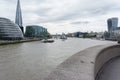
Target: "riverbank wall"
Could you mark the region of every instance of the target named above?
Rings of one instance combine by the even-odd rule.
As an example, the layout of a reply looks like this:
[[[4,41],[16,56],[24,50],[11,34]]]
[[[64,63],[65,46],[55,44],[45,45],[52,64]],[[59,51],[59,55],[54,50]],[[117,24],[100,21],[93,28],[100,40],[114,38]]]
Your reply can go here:
[[[13,44],[21,43],[28,42],[39,41],[43,40],[40,38],[35,38],[33,39],[29,39],[17,40],[12,40],[14,41],[10,40],[0,40],[0,45],[4,45]]]
[[[57,67],[54,71],[50,73],[50,75],[46,78],[43,80],[98,80],[99,75],[98,74],[101,70],[104,65],[110,60],[116,57],[120,56],[120,45],[118,44],[110,44],[106,45],[102,45],[89,48],[82,51],[72,56],[65,61]]]

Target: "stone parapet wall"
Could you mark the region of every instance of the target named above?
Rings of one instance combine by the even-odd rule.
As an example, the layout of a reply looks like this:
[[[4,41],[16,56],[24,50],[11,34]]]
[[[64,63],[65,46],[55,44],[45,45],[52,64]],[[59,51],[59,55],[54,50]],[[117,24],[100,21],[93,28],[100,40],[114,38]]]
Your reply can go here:
[[[50,73],[50,75],[46,78],[43,80],[95,80],[96,77],[98,72],[99,72],[103,65],[107,62],[113,58],[118,57],[116,56],[120,56],[120,45],[116,44],[107,44],[109,45],[94,46],[96,47],[89,48],[78,53],[72,56],[64,62],[57,67],[54,71]]]

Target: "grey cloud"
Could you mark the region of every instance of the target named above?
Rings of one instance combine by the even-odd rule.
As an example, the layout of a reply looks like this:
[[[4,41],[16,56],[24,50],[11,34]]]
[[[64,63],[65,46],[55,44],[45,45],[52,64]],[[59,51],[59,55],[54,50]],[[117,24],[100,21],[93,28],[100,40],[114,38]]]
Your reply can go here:
[[[36,2],[45,2],[47,0],[30,0],[32,1],[25,0],[21,0],[19,1],[27,3]],[[4,0],[2,1],[13,3],[17,2],[17,0]]]
[[[47,16],[48,12],[53,9],[51,8],[41,8],[36,11],[34,12],[40,16]]]
[[[108,11],[112,11],[111,10],[114,5],[112,4],[105,4],[107,3],[100,4],[97,6],[98,5],[88,8],[90,5],[91,6],[95,3],[93,3],[87,4],[87,7],[88,5],[87,10],[85,5],[85,10],[84,8],[84,4],[82,8],[79,8],[79,4],[78,6],[77,4],[75,8],[77,9],[72,10],[68,10],[68,12],[67,13],[63,11],[61,15],[59,16],[58,14],[52,13],[56,15],[52,17],[51,18],[51,14],[50,17],[48,13],[50,12],[50,11],[55,9],[55,7],[45,8],[41,8],[39,7],[36,11],[32,12],[32,11],[24,11],[29,14],[29,12],[31,13],[31,12],[43,17],[45,17],[45,19],[44,20],[40,19],[39,21],[43,22],[41,23],[50,22],[57,22],[61,21],[59,22],[73,19],[83,18],[86,17],[90,17],[99,15],[103,15],[108,13]],[[34,0],[34,2],[41,2],[41,3],[45,0]],[[24,2],[28,1],[29,0],[25,0]],[[14,1],[16,0],[11,0]],[[103,5],[104,4],[106,5]],[[102,6],[99,6],[100,5]]]
[[[110,1],[104,0],[72,0],[60,0],[62,1],[56,0],[21,0],[21,4],[23,15],[24,17],[22,18],[26,20],[25,21],[24,23],[34,23],[32,24],[41,23],[56,23],[54,24],[68,22],[71,24],[77,25],[84,24],[88,24],[92,22],[88,21],[81,21],[81,19],[87,19],[89,20],[90,18],[99,19],[98,17],[102,17],[103,15],[112,14],[114,12],[120,12],[120,1],[116,0],[108,0]],[[1,9],[0,7],[1,13],[0,13],[2,16],[6,16],[13,20],[14,18],[15,11],[17,2],[17,0],[0,0],[0,1]],[[36,17],[38,16],[40,18],[35,18],[32,20],[36,19],[35,21],[29,20],[32,17]],[[4,4],[5,7],[6,5],[5,9],[2,9],[2,5],[1,4]],[[32,6],[36,8],[30,9],[31,8],[27,6]],[[63,4],[65,3],[69,5],[63,5],[62,6],[62,2]],[[74,4],[70,3],[70,5],[69,2],[75,2]],[[9,8],[7,8],[7,5],[10,5]],[[8,12],[9,10],[9,15],[7,14]]]
[[[94,7],[93,7],[89,9],[90,8],[86,9],[82,9],[84,10],[79,9],[79,5],[78,4],[78,9],[77,9],[73,11],[69,11],[69,13],[64,13],[63,11],[64,14],[58,17],[54,17],[53,15],[53,18],[48,19],[41,21],[44,22],[56,22],[68,20],[76,19],[81,18],[94,17],[100,15],[104,15],[108,13],[113,10],[114,10],[114,6],[113,8],[114,4],[108,4],[110,5],[105,5],[97,7],[98,6]]]
[[[89,21],[78,21],[74,22],[71,22],[71,24],[89,24],[91,22]]]

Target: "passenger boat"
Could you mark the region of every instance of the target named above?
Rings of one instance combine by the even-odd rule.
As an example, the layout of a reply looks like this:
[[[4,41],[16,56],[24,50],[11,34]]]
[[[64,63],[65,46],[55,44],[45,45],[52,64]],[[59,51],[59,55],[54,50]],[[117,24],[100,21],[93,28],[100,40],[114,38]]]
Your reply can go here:
[[[51,40],[45,39],[47,40],[42,40],[43,43],[53,43],[54,41],[55,40]]]

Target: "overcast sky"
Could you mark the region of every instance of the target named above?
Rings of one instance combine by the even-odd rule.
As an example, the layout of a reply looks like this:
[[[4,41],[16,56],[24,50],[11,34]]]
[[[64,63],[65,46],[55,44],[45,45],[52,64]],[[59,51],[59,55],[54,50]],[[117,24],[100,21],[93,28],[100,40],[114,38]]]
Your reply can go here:
[[[107,25],[106,21],[107,19],[112,17],[116,17],[120,18],[120,1],[118,0],[20,0],[21,2],[22,13],[23,19],[24,27],[27,25],[40,25],[46,27],[50,33],[60,33],[65,32],[65,33],[69,32],[82,31],[94,31],[99,32],[107,30]],[[16,10],[17,0],[0,0],[0,17],[5,17],[10,19],[13,21],[15,21],[15,16]]]

